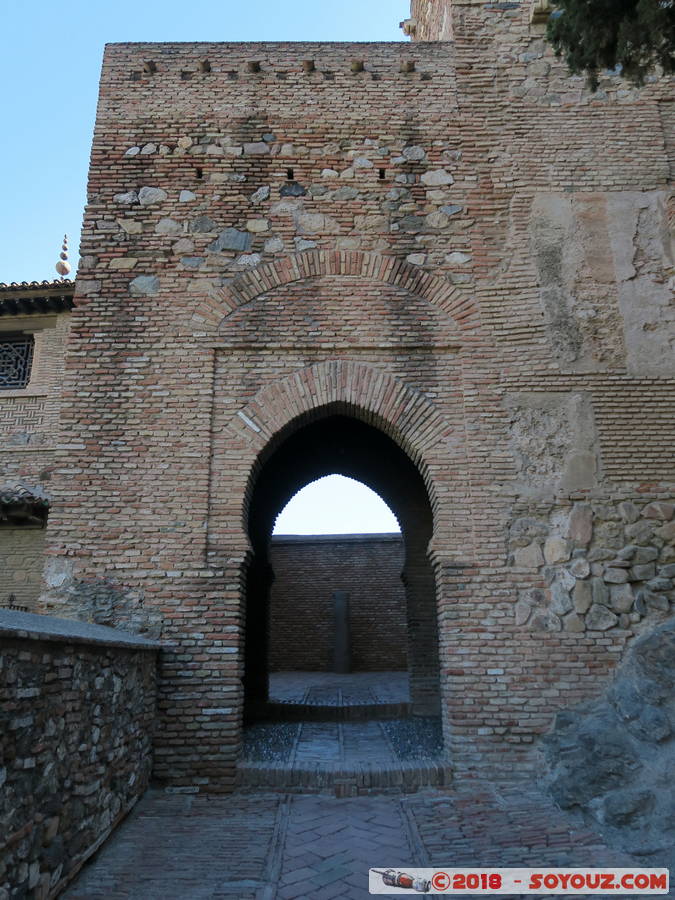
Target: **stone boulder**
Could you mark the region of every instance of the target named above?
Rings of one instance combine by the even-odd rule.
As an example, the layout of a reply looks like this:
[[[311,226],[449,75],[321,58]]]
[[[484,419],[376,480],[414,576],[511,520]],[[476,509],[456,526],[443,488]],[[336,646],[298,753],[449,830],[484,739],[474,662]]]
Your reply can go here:
[[[562,809],[579,810],[613,843],[645,859],[645,865],[675,865],[675,638],[675,621],[669,621],[634,642],[605,694],[596,701],[558,713],[551,733],[542,739],[546,759],[548,790]]]

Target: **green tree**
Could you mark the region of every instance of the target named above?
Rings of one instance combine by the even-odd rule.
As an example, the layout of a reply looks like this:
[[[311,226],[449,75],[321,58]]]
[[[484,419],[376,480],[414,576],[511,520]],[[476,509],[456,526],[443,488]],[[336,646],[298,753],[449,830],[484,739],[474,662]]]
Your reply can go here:
[[[572,72],[576,74],[585,73],[593,90],[597,89],[599,73],[607,69],[614,69],[620,65],[623,75],[636,84],[642,84],[646,76],[659,65],[667,75],[675,71],[675,0],[551,0],[554,10],[548,24],[547,35],[557,54],[563,56]]]

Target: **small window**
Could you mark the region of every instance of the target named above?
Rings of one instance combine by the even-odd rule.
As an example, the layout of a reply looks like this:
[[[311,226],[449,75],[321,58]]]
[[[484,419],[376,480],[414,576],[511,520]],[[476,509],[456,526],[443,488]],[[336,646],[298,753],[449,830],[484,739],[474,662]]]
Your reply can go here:
[[[30,378],[34,347],[34,339],[32,335],[22,335],[4,336],[0,335],[0,389],[18,389],[26,387],[29,382]]]

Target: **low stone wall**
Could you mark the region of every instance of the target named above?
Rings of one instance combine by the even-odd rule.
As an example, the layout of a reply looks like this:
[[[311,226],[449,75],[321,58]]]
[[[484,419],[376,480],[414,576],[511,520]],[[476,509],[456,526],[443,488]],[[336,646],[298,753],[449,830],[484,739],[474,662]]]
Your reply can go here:
[[[50,617],[0,610],[0,900],[11,897],[51,898],[57,895],[146,790],[152,766],[151,742],[156,710],[156,658],[159,644],[114,629]]]
[[[349,615],[351,650],[351,667],[353,671],[404,670],[407,666],[407,638],[405,590],[401,578],[404,561],[403,541],[399,534],[362,535],[281,536],[271,539],[271,560],[275,576],[271,596],[270,667],[272,671],[330,671],[332,666],[332,638],[334,633],[333,594],[336,590],[349,593]]]

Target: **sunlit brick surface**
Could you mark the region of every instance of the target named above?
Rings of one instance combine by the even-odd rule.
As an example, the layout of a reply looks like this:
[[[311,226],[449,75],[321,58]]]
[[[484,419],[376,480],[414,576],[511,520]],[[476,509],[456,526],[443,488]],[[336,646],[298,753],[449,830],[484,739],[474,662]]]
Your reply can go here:
[[[355,417],[389,436],[418,467],[433,514],[433,537],[415,542],[417,510],[409,509],[407,589],[413,601],[409,630],[431,594],[438,616],[441,693],[446,749],[459,769],[478,765],[525,774],[537,764],[532,749],[557,711],[599,694],[632,635],[668,614],[672,600],[673,526],[673,498],[674,385],[671,230],[672,81],[656,81],[640,91],[610,76],[594,96],[547,49],[527,5],[456,3],[451,22],[454,44],[114,44],[106,49],[63,397],[63,451],[59,459],[43,608],[96,617],[164,638],[156,774],[178,784],[231,788],[241,741],[245,582],[251,557],[249,502],[267,463],[289,437],[328,414]],[[447,9],[433,3],[419,37],[438,38]],[[621,575],[612,557],[626,551]],[[652,558],[636,564],[636,545]],[[435,638],[426,619],[420,638]]]

